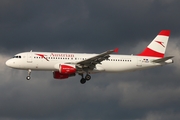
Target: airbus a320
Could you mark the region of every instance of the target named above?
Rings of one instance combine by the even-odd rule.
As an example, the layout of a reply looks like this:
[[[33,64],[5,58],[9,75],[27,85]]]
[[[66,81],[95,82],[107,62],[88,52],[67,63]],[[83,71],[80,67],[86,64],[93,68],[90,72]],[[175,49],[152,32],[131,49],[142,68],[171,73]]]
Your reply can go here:
[[[28,72],[26,79],[29,80],[31,79],[30,74],[31,76],[31,71],[53,71],[53,77],[56,79],[66,79],[70,77],[76,76],[77,74],[81,76],[80,82],[83,84],[90,80],[91,79],[91,75],[89,75],[93,73],[106,72],[122,72],[127,71],[138,70],[146,68],[150,68],[158,66],[160,66],[168,64],[173,63],[172,56],[164,57],[165,53],[168,42],[168,41],[170,34],[170,30],[162,30],[142,52],[136,55],[117,55],[111,53],[116,53],[118,52],[118,48],[111,50],[98,54],[75,53],[68,53],[46,52],[32,52],[34,51],[19,53],[17,54],[12,58],[6,61],[6,65],[12,68],[23,70],[27,70]]]

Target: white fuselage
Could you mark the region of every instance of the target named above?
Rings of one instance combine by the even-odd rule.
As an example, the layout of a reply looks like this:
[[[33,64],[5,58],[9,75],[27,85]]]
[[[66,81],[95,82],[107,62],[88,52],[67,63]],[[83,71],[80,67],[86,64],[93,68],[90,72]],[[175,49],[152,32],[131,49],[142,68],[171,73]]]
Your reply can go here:
[[[162,30],[151,42],[142,52],[137,55],[112,55],[112,53],[116,53],[118,52],[118,48],[111,50],[106,51],[100,54],[93,54],[69,53],[65,53],[43,52],[31,52],[33,51],[28,52],[20,53],[16,55],[12,58],[6,62],[6,65],[13,68],[17,69],[28,70],[28,75],[25,79],[30,80],[30,75],[32,70],[51,71],[53,71],[53,77],[56,79],[65,79],[69,77],[76,76],[74,75],[78,74],[82,77],[80,81],[82,85],[83,84],[91,79],[91,77],[89,74],[97,72],[119,72],[136,70],[153,67],[171,63],[173,63],[173,59],[172,61],[173,56],[164,57],[170,33],[170,31],[168,30]],[[84,77],[84,73],[86,74]]]
[[[32,70],[52,71],[58,71],[59,69],[59,64],[64,64],[69,63],[74,64],[78,62],[92,57],[98,55],[96,54],[90,54],[70,53],[62,53],[44,52],[23,52],[25,53],[20,53],[16,55],[12,58],[7,61],[6,64],[7,66],[18,69],[27,70],[31,69]],[[167,60],[166,62],[162,63],[157,63],[151,62],[154,60],[159,58],[155,57],[137,56],[135,55],[110,55],[109,59],[102,61],[101,64],[97,64],[93,71],[89,71],[90,73],[95,72],[118,72],[134,70],[152,67],[166,64],[171,63],[172,63],[172,60]],[[40,56],[40,55],[44,55],[45,56]]]
[[[74,76],[78,73],[81,77],[81,81],[80,79],[81,84],[84,84],[85,82],[90,80],[91,78],[90,74],[92,73],[101,72],[119,72],[136,70],[153,67],[171,63],[173,63],[173,59],[172,61],[173,56],[164,57],[169,37],[170,33],[170,30],[162,30],[151,42],[142,52],[137,55],[112,55],[112,53],[116,53],[118,52],[118,48],[111,50],[106,51],[100,54],[96,54],[68,53],[43,52],[31,52],[33,51],[28,52],[20,53],[16,55],[12,58],[7,61],[6,60],[6,65],[12,68],[26,70],[28,70],[28,75],[25,79],[30,80],[30,75],[32,70],[51,71],[53,71],[53,77],[56,79],[65,79]],[[86,74],[84,77],[84,73]]]

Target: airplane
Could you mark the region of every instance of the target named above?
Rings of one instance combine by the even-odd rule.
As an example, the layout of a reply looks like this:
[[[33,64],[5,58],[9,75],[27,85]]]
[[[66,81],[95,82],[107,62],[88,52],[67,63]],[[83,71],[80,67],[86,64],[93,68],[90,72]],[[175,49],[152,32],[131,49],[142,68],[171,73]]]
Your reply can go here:
[[[119,72],[139,70],[147,68],[151,68],[153,67],[160,66],[168,64],[173,63],[173,59],[172,61],[173,56],[164,57],[170,34],[170,30],[163,30],[159,32],[159,33],[152,41],[141,53],[134,55],[122,55],[113,54],[111,53],[116,53],[118,52],[118,48],[111,50],[98,54],[75,53],[71,53],[43,52],[35,52],[31,51],[29,52],[24,52],[17,54],[12,58],[6,61],[6,65],[12,68],[23,70],[27,70],[28,71],[28,75],[25,79],[30,80],[31,71],[52,71],[54,79],[60,79],[58,80],[65,79],[75,76],[77,74],[81,76],[80,83],[83,84],[90,80],[91,79],[91,75],[89,75],[93,73],[104,72]]]

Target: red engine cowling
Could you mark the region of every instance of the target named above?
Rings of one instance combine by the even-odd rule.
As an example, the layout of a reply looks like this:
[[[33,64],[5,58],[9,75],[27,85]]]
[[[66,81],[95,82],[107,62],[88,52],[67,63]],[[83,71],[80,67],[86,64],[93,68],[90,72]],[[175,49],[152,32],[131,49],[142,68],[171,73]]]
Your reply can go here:
[[[53,73],[53,77],[56,79],[65,79],[69,77],[69,75],[67,74],[62,74],[58,71],[54,71]]]
[[[73,66],[65,64],[60,64],[59,67],[59,72],[64,75],[67,74],[67,75],[74,74],[76,72],[76,68]]]
[[[75,76],[76,74],[75,73],[71,74],[63,74],[58,71],[54,71],[53,74],[54,79],[65,79],[69,77]]]

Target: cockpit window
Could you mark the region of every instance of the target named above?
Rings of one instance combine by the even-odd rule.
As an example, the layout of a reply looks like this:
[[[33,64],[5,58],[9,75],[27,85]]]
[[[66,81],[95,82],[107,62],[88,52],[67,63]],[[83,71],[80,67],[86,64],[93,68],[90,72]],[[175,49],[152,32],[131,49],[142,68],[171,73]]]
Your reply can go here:
[[[21,58],[21,56],[13,56],[13,58]]]

